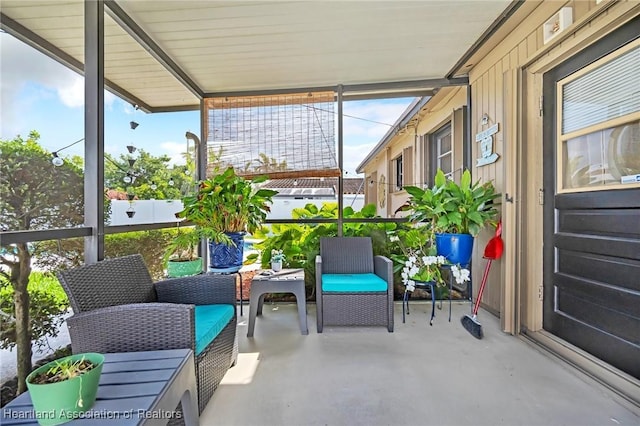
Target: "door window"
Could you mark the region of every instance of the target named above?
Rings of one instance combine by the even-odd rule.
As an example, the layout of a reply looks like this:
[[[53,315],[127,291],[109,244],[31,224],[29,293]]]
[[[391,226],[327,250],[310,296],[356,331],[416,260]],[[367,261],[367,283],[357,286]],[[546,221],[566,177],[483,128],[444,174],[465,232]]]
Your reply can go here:
[[[572,192],[640,186],[640,85],[640,40],[590,65],[558,82],[559,112],[558,141],[558,192]]]

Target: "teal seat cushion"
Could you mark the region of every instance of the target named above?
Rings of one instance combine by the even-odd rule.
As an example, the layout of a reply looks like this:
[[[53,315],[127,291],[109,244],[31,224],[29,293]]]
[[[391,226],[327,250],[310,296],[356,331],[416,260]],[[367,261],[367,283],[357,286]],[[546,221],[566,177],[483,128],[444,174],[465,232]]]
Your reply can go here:
[[[215,304],[217,305],[203,305],[195,306],[195,335],[196,343],[195,354],[199,355],[216,337],[220,333],[233,317],[235,313],[233,305]]]
[[[322,288],[323,292],[376,292],[387,291],[388,286],[387,282],[378,276],[372,273],[365,273],[361,274],[322,274]]]

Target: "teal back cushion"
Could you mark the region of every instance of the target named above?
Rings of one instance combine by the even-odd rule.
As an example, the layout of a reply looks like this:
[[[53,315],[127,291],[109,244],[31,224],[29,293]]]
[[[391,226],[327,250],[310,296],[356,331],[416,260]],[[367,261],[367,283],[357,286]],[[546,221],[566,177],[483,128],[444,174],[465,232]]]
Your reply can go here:
[[[387,282],[378,276],[372,273],[365,273],[361,274],[322,274],[322,292],[386,292],[388,287]]]
[[[217,305],[201,305],[195,306],[195,335],[196,343],[195,354],[199,355],[216,337],[220,333],[233,317],[235,313],[233,305],[215,304]]]

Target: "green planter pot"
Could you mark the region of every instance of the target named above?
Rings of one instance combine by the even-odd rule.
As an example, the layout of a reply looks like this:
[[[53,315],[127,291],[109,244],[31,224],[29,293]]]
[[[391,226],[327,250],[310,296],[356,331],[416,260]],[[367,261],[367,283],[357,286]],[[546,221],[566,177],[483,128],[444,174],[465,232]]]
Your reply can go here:
[[[35,370],[27,376],[26,382],[34,408],[35,414],[39,424],[45,426],[61,424],[82,417],[82,413],[88,411],[95,403],[99,381],[104,361],[104,356],[97,353],[83,353],[69,356],[46,364]],[[84,358],[97,366],[76,378],[55,383],[39,384],[30,383],[36,375],[46,372],[58,362],[69,359],[76,361]]]
[[[199,258],[194,260],[188,261],[167,261],[167,273],[168,277],[180,277],[196,275],[200,274],[202,271],[202,260],[203,259]]]

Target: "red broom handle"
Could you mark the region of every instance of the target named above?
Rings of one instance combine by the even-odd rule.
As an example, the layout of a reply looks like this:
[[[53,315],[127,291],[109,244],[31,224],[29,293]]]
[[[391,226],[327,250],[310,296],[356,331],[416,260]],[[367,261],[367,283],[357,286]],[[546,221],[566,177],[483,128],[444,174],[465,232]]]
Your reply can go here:
[[[475,304],[474,303],[473,314],[474,316],[477,315],[479,308],[483,292],[486,285],[487,280],[490,268],[492,261],[492,259],[488,259],[487,265],[486,265],[481,284]]]

